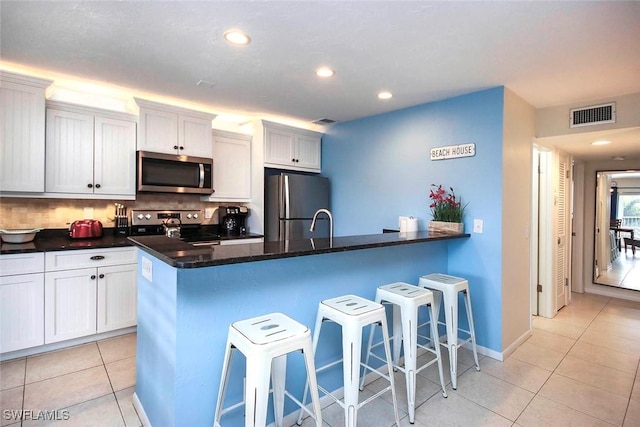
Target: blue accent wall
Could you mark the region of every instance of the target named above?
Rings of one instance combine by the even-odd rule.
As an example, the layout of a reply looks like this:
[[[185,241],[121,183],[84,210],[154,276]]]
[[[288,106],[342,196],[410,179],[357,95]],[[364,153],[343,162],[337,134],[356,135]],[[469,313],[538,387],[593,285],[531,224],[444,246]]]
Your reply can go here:
[[[398,215],[419,217],[419,229],[426,229],[431,218],[428,197],[431,184],[442,184],[445,188],[452,187],[468,206],[465,218],[465,232],[473,231],[473,218],[484,220],[484,234],[472,234],[471,239],[453,242],[448,246],[448,273],[467,278],[470,282],[478,344],[496,351],[501,351],[502,261],[502,168],[504,88],[498,87],[462,96],[335,125],[323,137],[322,154],[323,174],[331,179],[332,191],[332,208],[336,236],[380,233],[383,228],[398,228]],[[477,151],[474,157],[434,161],[429,160],[431,148],[475,142]],[[424,274],[433,272],[425,268]]]

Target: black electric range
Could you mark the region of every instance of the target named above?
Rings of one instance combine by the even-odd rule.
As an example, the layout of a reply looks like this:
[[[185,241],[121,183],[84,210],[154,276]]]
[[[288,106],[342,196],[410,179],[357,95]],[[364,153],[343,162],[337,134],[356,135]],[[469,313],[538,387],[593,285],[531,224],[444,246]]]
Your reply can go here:
[[[180,227],[179,239],[196,246],[214,245],[219,244],[221,239],[232,237],[245,237],[242,235],[230,235],[226,233],[221,233],[220,228],[217,224],[209,225],[202,225],[203,215],[202,210],[133,210],[131,213],[131,222],[130,235],[161,235],[166,234],[167,227]]]

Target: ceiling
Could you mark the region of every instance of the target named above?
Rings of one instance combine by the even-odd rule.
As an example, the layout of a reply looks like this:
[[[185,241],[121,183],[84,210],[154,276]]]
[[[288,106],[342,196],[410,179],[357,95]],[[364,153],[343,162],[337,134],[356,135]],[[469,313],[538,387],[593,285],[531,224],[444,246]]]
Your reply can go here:
[[[147,2],[11,1],[0,1],[0,51],[3,61],[194,102],[218,111],[251,117],[278,116],[309,122],[324,118],[342,122],[503,85],[537,108],[579,103],[640,92],[640,2],[481,2],[371,1],[151,1]],[[631,143],[605,145],[600,152],[605,156],[640,154],[640,131],[618,135]],[[232,46],[223,40],[222,34],[231,27],[245,30],[253,41],[247,46]],[[567,152],[584,152],[592,142],[569,137],[566,142]],[[319,79],[312,72],[323,64],[337,71],[332,79]],[[395,95],[388,101],[377,100],[376,94],[385,89]],[[624,154],[610,154],[615,147],[623,147]],[[202,79],[214,85],[196,85]]]

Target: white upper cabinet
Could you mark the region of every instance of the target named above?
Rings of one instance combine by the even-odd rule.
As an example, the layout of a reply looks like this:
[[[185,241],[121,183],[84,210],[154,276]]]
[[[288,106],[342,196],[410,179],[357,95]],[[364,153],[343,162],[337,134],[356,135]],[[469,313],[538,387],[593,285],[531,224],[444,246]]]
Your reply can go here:
[[[212,154],[212,121],[216,115],[153,102],[135,97],[136,103],[140,106],[137,150],[211,158]]]
[[[84,195],[93,198],[135,198],[135,151],[136,125],[134,116],[99,110],[68,104],[49,102],[47,110],[46,137],[46,192],[73,195]]]
[[[322,134],[315,132],[291,127],[279,124],[263,121],[265,135],[264,162],[264,166],[273,168],[317,172],[321,172],[321,140]]]
[[[2,71],[0,77],[0,192],[43,192],[45,185],[45,90],[52,82],[48,80],[33,78]]]
[[[217,130],[213,130],[213,174],[214,194],[203,200],[214,201],[240,201],[247,202],[251,200],[251,136],[247,135]]]

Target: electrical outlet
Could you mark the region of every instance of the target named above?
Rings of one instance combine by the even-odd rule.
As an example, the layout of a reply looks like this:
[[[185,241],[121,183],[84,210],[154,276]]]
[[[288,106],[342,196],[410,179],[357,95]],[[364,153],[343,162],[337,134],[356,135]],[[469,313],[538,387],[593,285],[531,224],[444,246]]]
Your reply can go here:
[[[94,208],[92,207],[85,207],[83,210],[83,219],[94,219]]]
[[[215,210],[214,208],[205,208],[205,219],[211,219]]]
[[[152,282],[152,275],[153,277],[152,268],[153,264],[151,260],[150,259],[143,256],[141,259],[141,263],[142,271],[141,269],[142,276],[148,280],[150,282]]]
[[[479,219],[474,219],[473,226],[473,232],[476,233],[483,233],[483,220]]]

